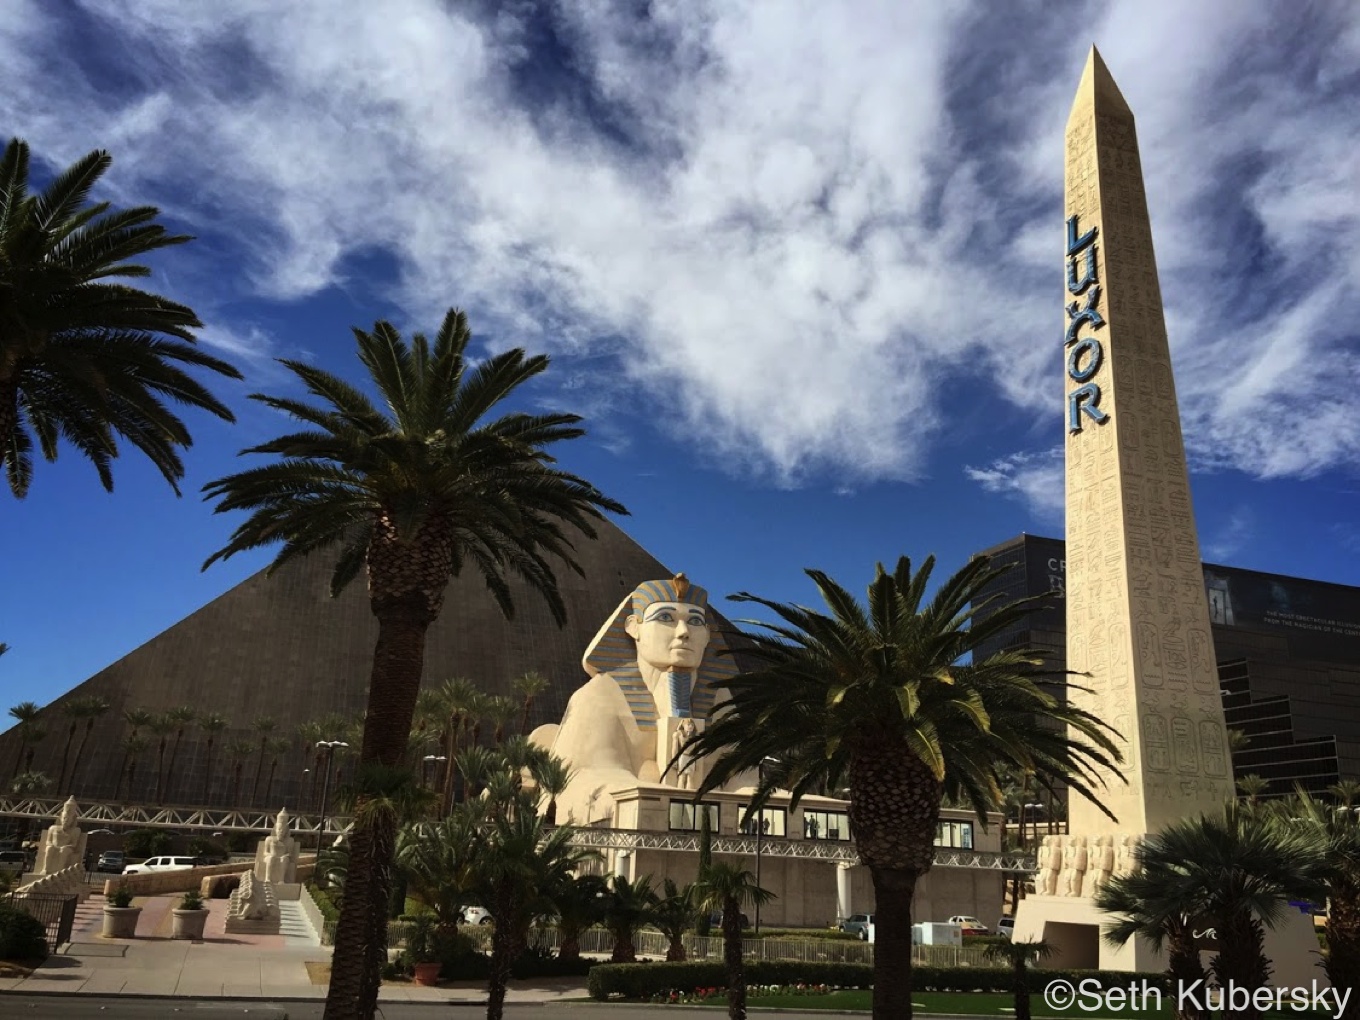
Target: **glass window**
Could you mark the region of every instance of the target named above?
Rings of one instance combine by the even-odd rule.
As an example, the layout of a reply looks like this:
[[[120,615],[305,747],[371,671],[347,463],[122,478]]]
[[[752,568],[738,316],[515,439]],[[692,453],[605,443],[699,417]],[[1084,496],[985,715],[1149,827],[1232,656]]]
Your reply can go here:
[[[669,822],[671,831],[700,832],[702,815],[699,810],[700,806],[690,802],[671,800],[669,807]],[[717,803],[705,803],[701,806],[708,811],[710,832],[717,836],[719,830],[720,809]]]
[[[969,849],[973,849],[973,823],[968,822],[942,821],[938,824],[935,845],[943,847]]]
[[[847,812],[833,811],[817,811],[808,809],[803,812],[804,838],[846,841],[850,841],[851,835],[849,818]]]
[[[759,822],[760,830],[763,835],[782,838],[786,836],[786,810],[782,808],[767,808],[761,809]],[[753,816],[748,819],[746,815],[749,805],[741,805],[739,809],[739,816],[742,834],[753,835],[757,833],[757,819]]]

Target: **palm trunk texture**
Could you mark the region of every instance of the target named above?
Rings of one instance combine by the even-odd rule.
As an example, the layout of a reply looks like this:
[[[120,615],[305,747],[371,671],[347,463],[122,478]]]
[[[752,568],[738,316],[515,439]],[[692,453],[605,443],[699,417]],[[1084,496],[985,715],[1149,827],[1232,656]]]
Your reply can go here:
[[[72,743],[77,729],[77,723],[72,723],[68,732],[68,737],[63,751],[61,768],[55,789],[60,793],[64,787],[68,769],[68,760]]]
[[[389,814],[383,812],[381,821],[354,826],[348,872],[332,962],[332,976],[323,1020],[373,1020],[382,970],[386,957],[386,916],[392,878],[391,871],[397,824]],[[360,764],[373,763],[395,768],[403,761],[422,675],[426,634],[437,613],[423,595],[414,593],[397,598],[374,598],[372,605],[379,627],[371,677]],[[364,816],[362,792],[354,814],[357,820]]]
[[[210,785],[212,774],[212,764],[214,744],[213,738],[210,735],[207,740],[204,781],[203,784],[202,803],[207,807],[210,803]]]
[[[1193,936],[1193,925],[1186,925],[1171,932],[1166,943],[1169,974],[1173,991],[1178,987],[1191,987],[1197,981],[1203,980],[1206,976],[1196,941]],[[1207,1020],[1207,1014],[1187,1002],[1185,1010],[1177,1010],[1178,1020]]]
[[[1328,948],[1324,956],[1324,968],[1334,988],[1358,989],[1350,998],[1340,1020],[1360,1020],[1360,884],[1343,880],[1333,884],[1326,934]]]
[[[81,770],[80,766],[85,760],[84,756],[93,724],[92,720],[88,721],[82,736],[81,742],[78,746],[75,758],[72,764],[70,783],[71,792],[76,791]]]
[[[488,992],[487,1020],[503,1020],[504,1004],[514,962],[522,950],[522,946],[517,946],[517,941],[509,931],[502,933],[501,928],[506,926],[498,925],[493,933]]]
[[[1023,959],[1018,959],[1013,969],[1013,987],[1015,1020],[1031,1020],[1031,1008],[1027,969]]]
[[[1219,954],[1212,962],[1211,969],[1221,989],[1234,985],[1250,994],[1269,984],[1270,968],[1264,954],[1264,932],[1262,924],[1249,912],[1244,912],[1220,920],[1216,926],[1219,943]],[[1235,1011],[1236,1015],[1249,1020],[1256,1020],[1262,1014],[1249,1002],[1245,1009]]]
[[[744,968],[740,904],[735,899],[727,899],[723,906],[722,926],[729,1020],[745,1020],[747,1013],[746,1003],[747,992]]]

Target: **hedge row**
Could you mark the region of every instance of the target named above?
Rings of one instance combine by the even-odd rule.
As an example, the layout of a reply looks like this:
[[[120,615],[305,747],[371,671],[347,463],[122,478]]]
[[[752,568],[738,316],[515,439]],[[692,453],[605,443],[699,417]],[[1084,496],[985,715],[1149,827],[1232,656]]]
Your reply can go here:
[[[588,974],[588,990],[593,999],[604,1000],[616,995],[626,999],[644,999],[673,990],[689,991],[696,988],[721,987],[726,984],[725,967],[718,962],[686,962],[680,963],[598,964]],[[753,985],[822,984],[845,988],[871,988],[874,968],[870,964],[781,961],[750,961],[745,966],[746,981]],[[912,967],[912,988],[917,991],[952,992],[1010,992],[1013,987],[1013,971],[1003,967],[948,967],[917,965]],[[1127,987],[1131,981],[1142,979],[1165,991],[1168,983],[1164,974],[1135,974],[1112,971],[1043,969],[1031,974],[1031,987],[1036,993],[1051,981],[1062,978],[1075,984],[1093,978],[1102,988]]]

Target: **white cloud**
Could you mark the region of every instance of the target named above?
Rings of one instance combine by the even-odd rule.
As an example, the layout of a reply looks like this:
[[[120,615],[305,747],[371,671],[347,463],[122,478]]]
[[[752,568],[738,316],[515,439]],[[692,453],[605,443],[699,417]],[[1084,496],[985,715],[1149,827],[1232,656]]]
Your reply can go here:
[[[0,116],[58,163],[100,144],[115,150],[117,186],[182,218],[233,234],[252,260],[240,272],[258,294],[291,300],[339,281],[347,254],[377,246],[398,256],[403,312],[426,329],[450,302],[469,308],[479,332],[574,354],[613,353],[618,367],[592,379],[597,404],[637,419],[648,406],[702,430],[713,461],[789,483],[822,468],[847,481],[917,477],[940,424],[940,380],[967,371],[989,375],[1012,404],[1052,416],[1059,385],[1054,339],[1061,324],[1054,260],[1060,231],[1061,129],[1080,68],[1082,38],[1096,37],[1137,114],[1191,450],[1200,461],[1268,474],[1301,474],[1360,459],[1360,388],[1343,344],[1360,300],[1358,125],[1337,85],[1355,56],[1357,16],[1317,47],[1313,83],[1281,64],[1231,70],[1258,52],[1279,8],[1233,0],[1195,5],[1125,1],[1070,14],[1084,31],[998,80],[961,78],[953,60],[994,25],[964,4],[737,4],[674,0],[653,3],[653,42],[613,4],[560,4],[555,19],[583,74],[633,138],[620,145],[562,107],[525,106],[510,73],[524,53],[533,6],[505,4],[492,24],[480,24],[434,0],[205,4],[126,0],[87,5],[107,52],[120,47],[148,84],[134,96],[91,85],[46,5],[29,4],[0,28]],[[1243,249],[1204,246],[1206,216],[1224,182],[1240,185],[1282,295],[1243,323],[1226,280],[1254,268]],[[1008,130],[965,142],[977,95]],[[250,340],[249,324],[223,323],[216,336]],[[1016,463],[1005,477],[1022,494],[1031,468]],[[164,181],[189,185],[165,198]],[[1224,105],[1225,82],[1242,94]]]
[[[1064,523],[1065,503],[1065,469],[1062,447],[1036,453],[1021,453],[1002,458],[985,467],[965,466],[964,471],[968,478],[980,484],[985,491],[1015,498],[1023,502],[1034,517],[1043,523],[1062,527]]]
[[[1256,535],[1256,515],[1250,507],[1239,507],[1229,514],[1226,519],[1203,522],[1201,526],[1205,534],[1202,544],[1202,555],[1205,560],[1220,563],[1230,562],[1247,548]]]

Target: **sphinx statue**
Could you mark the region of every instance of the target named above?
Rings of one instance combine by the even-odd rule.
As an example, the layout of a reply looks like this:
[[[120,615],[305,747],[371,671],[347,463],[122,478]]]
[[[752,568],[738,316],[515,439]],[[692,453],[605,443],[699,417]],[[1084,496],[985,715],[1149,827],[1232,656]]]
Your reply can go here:
[[[88,836],[77,827],[78,809],[72,796],[64,804],[57,821],[44,832],[37,856],[35,874],[41,876],[53,875],[76,865],[83,864]]]
[[[698,762],[677,761],[678,733],[699,733],[714,709],[718,693],[716,685],[738,672],[720,632],[711,625],[707,593],[680,574],[669,580],[645,581],[626,597],[592,640],[582,660],[590,680],[572,695],[560,724],[542,725],[531,734],[531,741],[564,759],[576,774],[566,792],[557,798],[559,819],[581,825],[612,818],[614,806],[611,791],[658,783],[689,789],[696,787]]]

